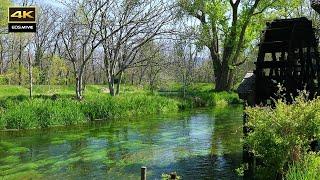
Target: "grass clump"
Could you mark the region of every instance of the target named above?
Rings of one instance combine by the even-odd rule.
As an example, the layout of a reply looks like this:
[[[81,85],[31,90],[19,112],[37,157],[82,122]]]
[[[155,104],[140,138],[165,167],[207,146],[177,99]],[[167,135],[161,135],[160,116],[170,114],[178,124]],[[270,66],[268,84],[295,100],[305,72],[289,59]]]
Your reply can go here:
[[[107,95],[93,95],[83,101],[79,101],[68,98],[64,98],[58,97],[57,99],[45,98],[42,97],[38,98],[22,100],[17,100],[14,98],[10,98],[0,101],[0,106],[3,112],[0,116],[0,129],[19,129],[44,128],[61,125],[71,125],[83,123],[89,120],[117,118],[122,117],[137,116],[151,114],[173,112],[178,111],[178,101],[157,95],[137,94],[127,94],[114,97]]]
[[[3,98],[0,95],[0,129],[18,129],[41,128],[62,125],[71,125],[85,122],[89,120],[105,119],[114,118],[145,115],[150,114],[173,112],[189,108],[200,107],[219,106],[223,107],[227,105],[241,103],[236,93],[220,92],[212,92],[212,88],[210,84],[206,83],[201,84],[195,84],[189,87],[185,97],[179,92],[167,93],[169,92],[160,93],[147,91],[135,86],[123,86],[123,92],[118,96],[113,97],[109,95],[105,86],[99,85],[90,85],[86,86],[85,97],[84,101],[78,101],[73,99],[74,87],[70,86],[50,86],[40,85],[34,86],[34,94],[33,99],[29,99],[27,88],[22,86],[0,86],[0,92],[5,91]]]
[[[180,98],[180,109],[192,108],[199,107],[214,107],[212,106],[219,107],[224,107],[228,105],[239,104],[241,103],[241,100],[239,99],[237,94],[232,92],[213,92],[207,91],[209,92],[195,92],[191,93],[187,96],[185,98],[181,97]]]
[[[83,107],[84,109],[85,115],[91,119],[100,119],[111,118],[126,117],[134,115],[142,115],[160,113],[173,112],[178,110],[178,102],[172,99],[167,98],[156,95],[134,94],[132,95],[128,94],[126,95],[118,96],[114,97],[108,96],[102,96],[92,97],[84,103]]]
[[[307,154],[303,159],[297,162],[290,166],[288,171],[286,175],[286,179],[289,180],[297,180],[310,179],[310,180],[314,179],[318,179],[320,175],[320,158],[319,154],[311,153],[312,154]]]
[[[0,118],[0,124],[7,129],[17,129],[40,128],[45,128],[50,126],[63,125],[70,125],[80,123],[85,121],[86,119],[83,113],[82,114],[80,103],[74,100],[68,99],[60,99],[55,101],[48,99],[30,99],[21,102],[15,105],[9,105],[5,111]]]

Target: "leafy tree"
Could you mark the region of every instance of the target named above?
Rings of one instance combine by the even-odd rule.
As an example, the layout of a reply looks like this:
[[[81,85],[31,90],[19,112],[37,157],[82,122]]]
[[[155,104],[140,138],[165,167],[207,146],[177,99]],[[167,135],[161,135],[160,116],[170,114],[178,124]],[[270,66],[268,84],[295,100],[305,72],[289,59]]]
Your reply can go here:
[[[11,0],[1,0],[0,7],[0,26],[4,26],[6,25],[8,21],[7,22],[8,18],[8,8],[11,4]]]
[[[281,0],[228,0],[179,0],[180,7],[188,14],[198,19],[201,23],[200,28],[199,45],[207,47],[210,51],[215,77],[215,89],[219,91],[230,90],[234,81],[235,68],[245,62],[239,58],[244,52],[246,48],[251,44],[253,40],[257,38],[264,24],[262,20],[265,16],[266,13],[271,14],[279,8],[284,7],[290,3],[290,8],[292,2]]]
[[[52,56],[54,57],[50,58],[50,64],[48,67],[48,81],[50,85],[57,85],[55,84],[63,85],[67,81],[67,77],[66,76],[68,72],[68,68],[65,60],[62,59],[57,56]]]

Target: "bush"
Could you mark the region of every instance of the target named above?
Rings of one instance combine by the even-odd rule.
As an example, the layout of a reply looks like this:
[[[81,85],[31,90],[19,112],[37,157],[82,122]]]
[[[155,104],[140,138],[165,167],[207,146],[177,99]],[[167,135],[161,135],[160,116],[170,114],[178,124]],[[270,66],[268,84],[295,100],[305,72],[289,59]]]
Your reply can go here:
[[[2,75],[0,75],[0,85],[7,85],[9,81],[8,78]]]
[[[255,130],[249,134],[245,140],[255,155],[261,159],[263,165],[257,165],[257,174],[267,177],[269,175],[272,179],[277,173],[282,174],[286,171],[289,165],[303,158],[303,154],[309,151],[311,142],[320,138],[320,98],[308,102],[304,97],[304,95],[301,95],[296,98],[294,104],[288,105],[280,101],[276,102],[275,108],[263,107],[248,108],[246,112],[248,115],[248,126]]]

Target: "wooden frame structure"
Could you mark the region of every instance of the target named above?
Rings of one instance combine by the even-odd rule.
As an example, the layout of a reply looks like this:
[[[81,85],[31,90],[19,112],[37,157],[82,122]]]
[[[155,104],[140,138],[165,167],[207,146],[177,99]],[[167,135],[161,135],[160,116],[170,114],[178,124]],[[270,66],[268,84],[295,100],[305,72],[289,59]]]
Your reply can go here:
[[[271,23],[267,23],[267,27],[264,31],[259,46],[259,51],[256,63],[256,69],[250,76],[247,74],[243,82],[238,89],[239,96],[246,101],[248,101],[248,105],[272,105],[274,99],[278,99],[279,95],[278,91],[280,85],[284,91],[284,96],[282,96],[287,102],[291,102],[293,97],[297,96],[299,91],[306,90],[310,93],[311,97],[315,95],[319,90],[320,84],[320,62],[318,48],[318,43],[316,39],[315,32],[312,26],[312,22],[305,18],[296,18],[294,19],[289,19],[275,20]]]

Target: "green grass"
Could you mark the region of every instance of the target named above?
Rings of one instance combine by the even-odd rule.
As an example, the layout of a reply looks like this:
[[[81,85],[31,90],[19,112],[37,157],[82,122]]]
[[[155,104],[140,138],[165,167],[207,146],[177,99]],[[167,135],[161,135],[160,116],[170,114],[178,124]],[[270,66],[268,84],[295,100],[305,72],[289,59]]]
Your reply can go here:
[[[81,123],[85,122],[86,119],[82,111],[81,107],[81,103],[75,100],[69,99],[60,99],[56,100],[46,99],[36,98],[38,99],[32,99],[25,100],[19,103],[13,104],[9,104],[1,115],[0,118],[0,128],[13,129],[39,128],[44,128],[52,126],[63,125],[69,125]]]
[[[53,85],[34,85],[33,88],[33,95],[37,96],[41,95],[44,96],[50,96],[56,94],[58,94],[64,96],[73,96],[75,93],[75,87],[73,86]],[[29,90],[27,86],[6,85],[0,85],[0,97],[17,96],[21,95],[24,96],[28,96],[29,94]],[[102,89],[106,87],[107,86],[99,85],[86,85],[85,95],[97,94],[101,93]]]
[[[194,83],[192,84],[187,86],[186,89],[187,92],[205,92],[212,91],[213,89],[213,84],[211,83]],[[166,86],[160,87],[159,91],[166,91],[181,92],[183,91],[183,87],[181,83],[168,83]]]
[[[319,179],[320,173],[320,156],[316,154],[308,154],[302,160],[297,162],[290,166],[288,171],[286,175],[286,179],[289,180],[312,180]]]
[[[108,94],[106,86],[98,85],[87,85],[84,93],[85,99],[81,101],[74,100],[74,87],[70,86],[48,86],[40,85],[34,86],[33,93],[33,99],[28,99],[28,88],[21,86],[14,86],[4,85],[0,86],[0,129],[15,129],[44,128],[62,125],[72,125],[87,122],[93,120],[109,119],[122,117],[139,116],[150,114],[165,113],[174,112],[188,108],[215,106],[223,107],[229,104],[236,104],[240,102],[236,93],[219,92],[221,93],[211,92],[211,84],[196,84],[189,88],[187,97],[182,97],[181,93],[171,94],[151,93],[151,92],[135,86],[122,86],[122,91],[119,96],[112,97]]]
[[[25,96],[18,96],[16,99],[11,97],[0,101],[0,105],[3,111],[0,116],[0,129],[19,129],[42,128],[63,125],[72,125],[87,122],[91,120],[119,118],[120,117],[138,116],[150,114],[174,112],[178,111],[178,101],[157,95],[135,94],[126,94],[121,96],[112,97],[109,95],[98,95],[96,96],[92,95],[83,101],[79,101],[69,98],[63,97],[55,100],[48,98],[46,99],[42,97],[40,98],[29,99],[21,98]]]
[[[134,94],[127,94],[123,95],[114,97],[108,96],[95,96],[97,97],[91,96],[83,105],[85,114],[91,119],[101,119],[122,117],[151,114],[173,112],[178,111],[179,102],[175,100],[160,96],[156,95]]]

